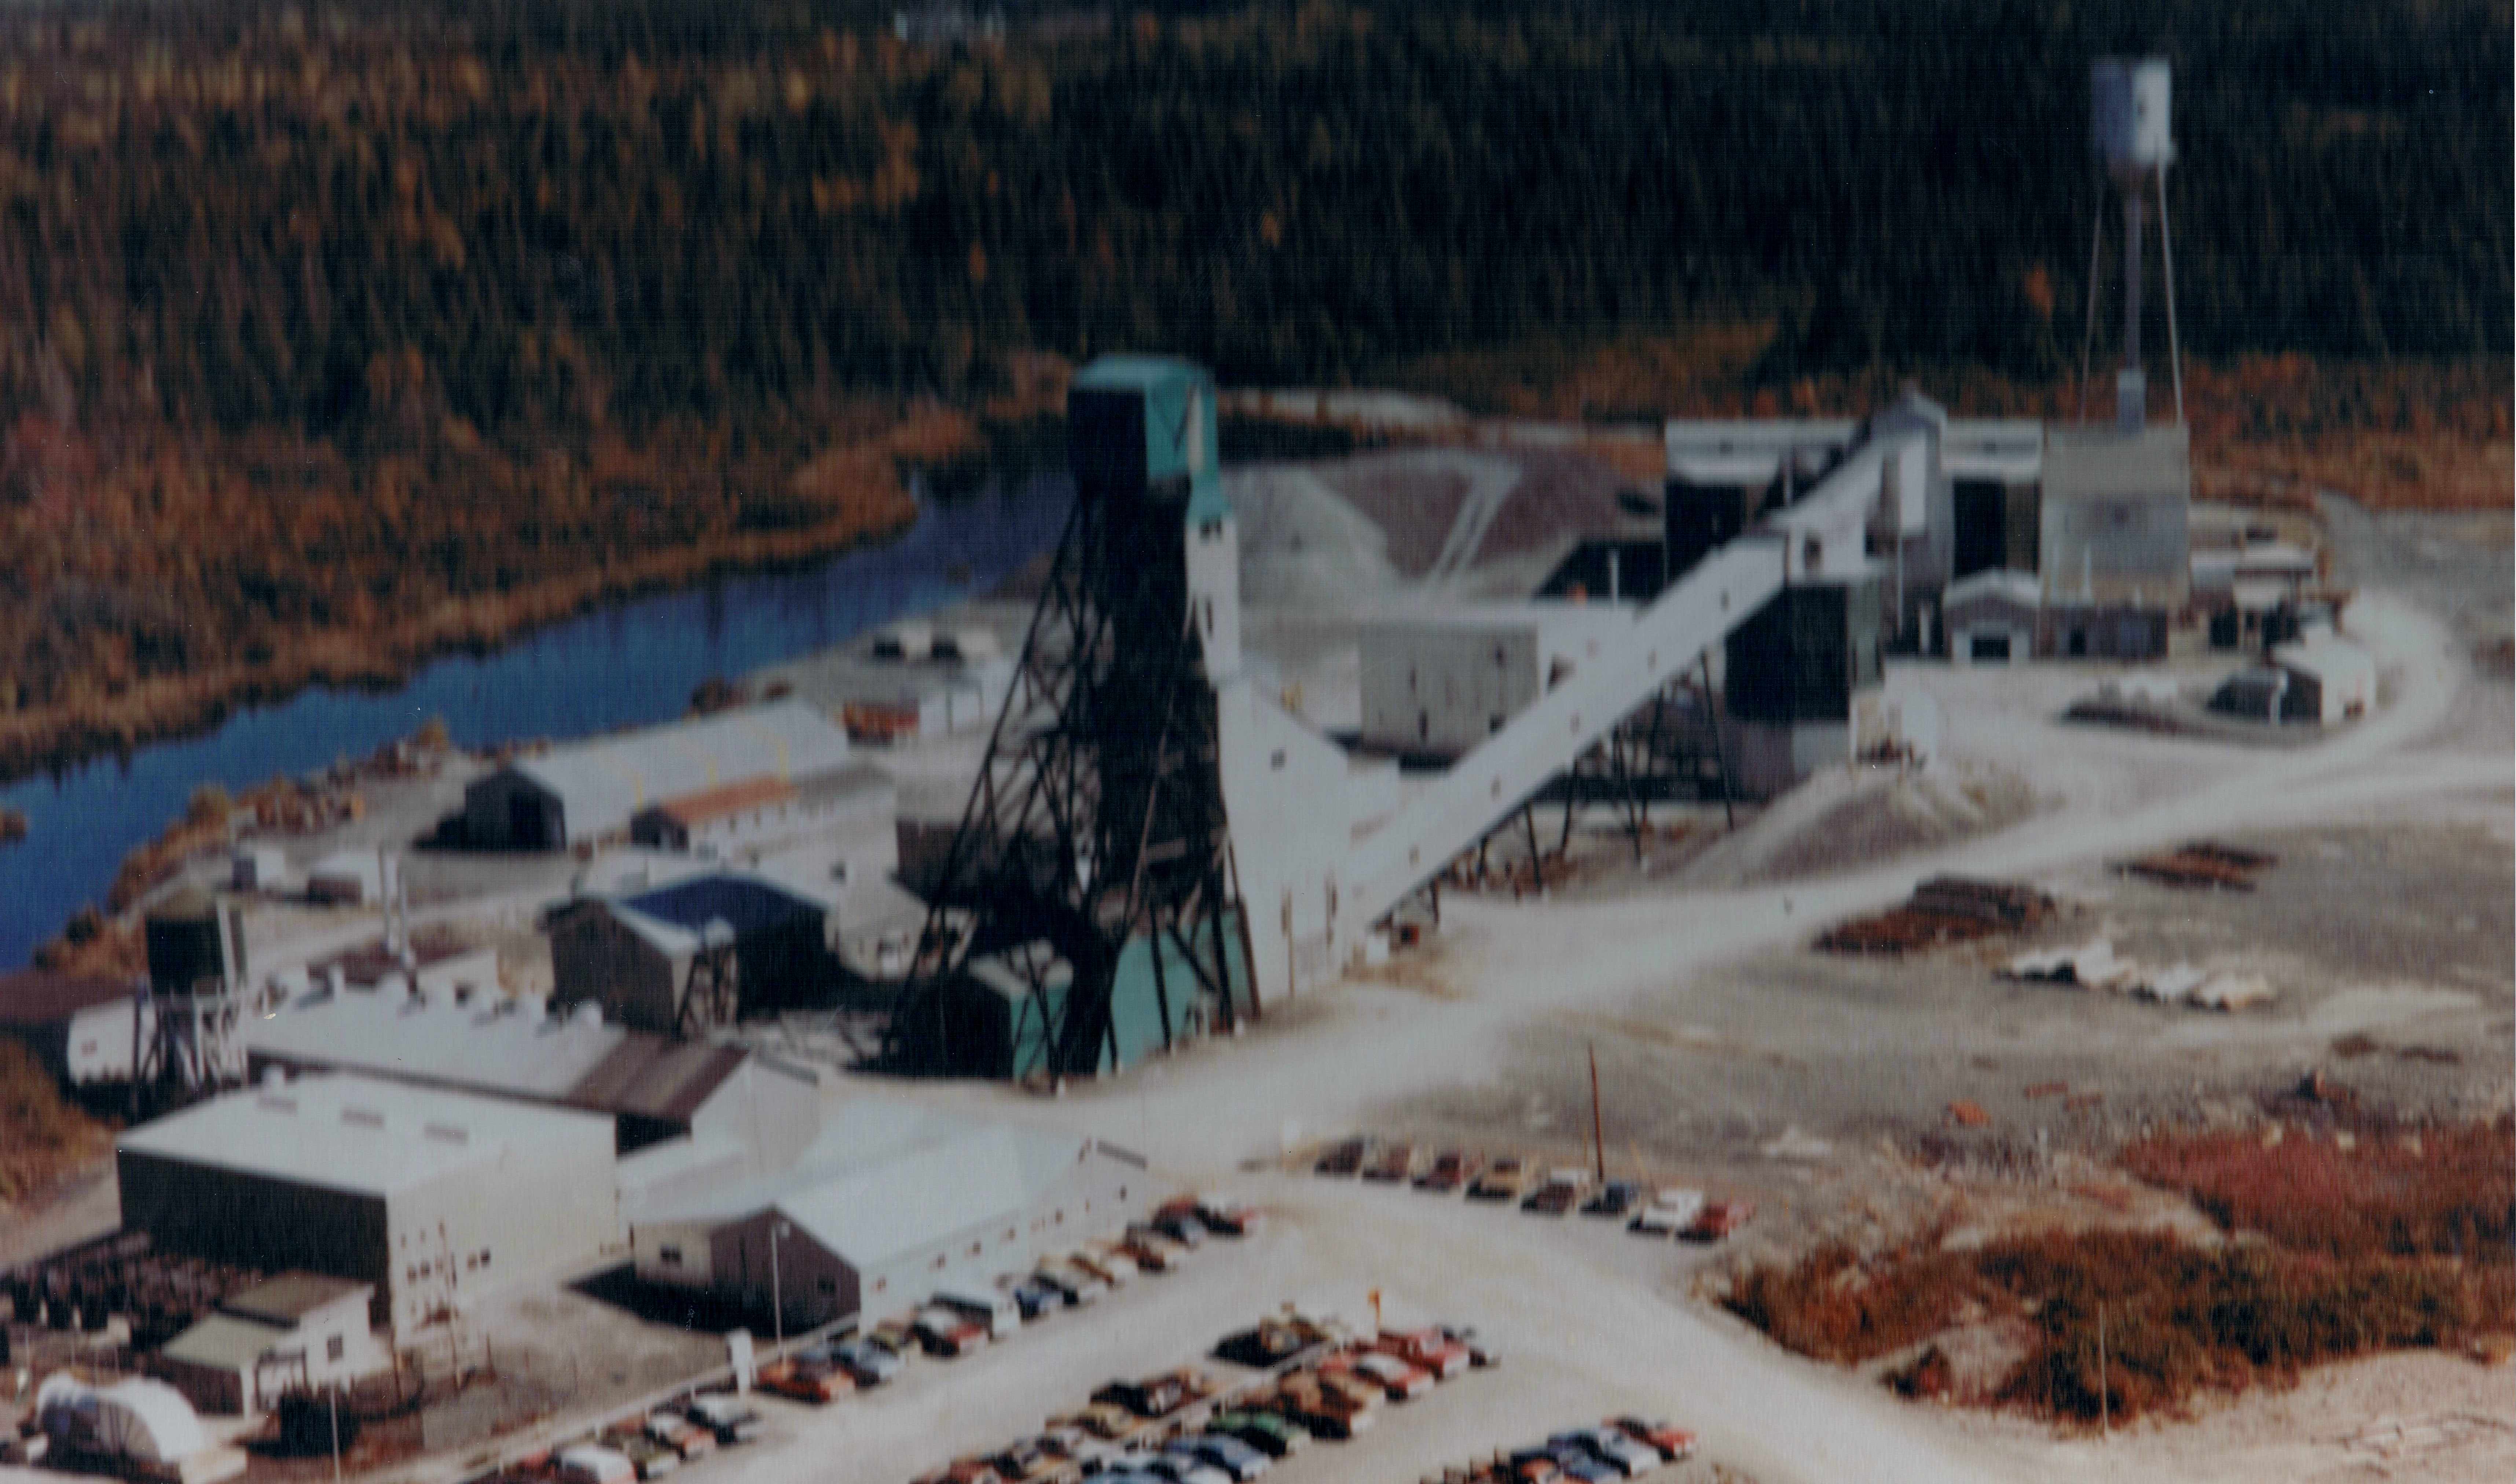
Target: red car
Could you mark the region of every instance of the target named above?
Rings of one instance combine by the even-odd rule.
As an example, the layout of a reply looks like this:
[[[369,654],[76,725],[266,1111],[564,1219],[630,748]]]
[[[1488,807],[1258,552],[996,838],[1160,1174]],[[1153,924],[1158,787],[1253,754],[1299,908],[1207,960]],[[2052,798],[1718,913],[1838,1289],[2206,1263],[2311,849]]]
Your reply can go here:
[[[1668,1423],[1629,1416],[1612,1419],[1607,1424],[1659,1453],[1664,1462],[1676,1462],[1692,1456],[1698,1445],[1697,1435],[1691,1430]]]
[[[1741,1199],[1706,1201],[1692,1223],[1680,1234],[1684,1239],[1698,1242],[1710,1242],[1724,1239],[1742,1227],[1754,1214],[1753,1202]]]
[[[1437,1328],[1408,1332],[1384,1332],[1371,1341],[1371,1348],[1424,1370],[1443,1381],[1452,1379],[1472,1369],[1473,1357],[1468,1347],[1446,1339]]]

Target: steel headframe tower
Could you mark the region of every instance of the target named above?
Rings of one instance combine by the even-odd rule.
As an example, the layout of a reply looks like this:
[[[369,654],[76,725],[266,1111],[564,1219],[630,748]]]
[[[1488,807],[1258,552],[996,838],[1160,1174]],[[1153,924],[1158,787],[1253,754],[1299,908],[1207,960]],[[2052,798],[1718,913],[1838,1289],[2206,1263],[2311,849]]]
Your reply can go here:
[[[976,957],[992,956],[1027,986],[1028,1011],[1048,1047],[1045,1070],[1056,1076],[1092,1074],[1125,1059],[1120,1019],[1138,1011],[1148,976],[1160,1046],[1175,1044],[1210,1016],[1229,1026],[1247,1010],[1248,957],[1218,762],[1216,685],[1239,670],[1237,525],[1220,482],[1214,388],[1202,369],[1172,359],[1112,355],[1087,366],[1069,389],[1069,433],[1076,493],[1008,696],[943,870],[930,888],[930,913],[886,1045],[886,1061],[903,1072],[956,1071],[948,989]]]

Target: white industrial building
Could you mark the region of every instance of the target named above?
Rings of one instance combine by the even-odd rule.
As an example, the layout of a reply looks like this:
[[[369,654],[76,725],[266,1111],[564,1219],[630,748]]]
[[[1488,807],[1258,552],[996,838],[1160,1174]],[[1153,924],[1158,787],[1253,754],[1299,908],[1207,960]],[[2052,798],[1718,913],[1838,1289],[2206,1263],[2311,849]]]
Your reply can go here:
[[[1632,610],[1605,603],[1530,601],[1451,605],[1378,619],[1365,626],[1360,639],[1362,741],[1365,747],[1426,759],[1452,760],[1485,739],[1632,625]]]
[[[1150,1207],[1152,1181],[1142,1158],[1097,1139],[935,1111],[886,1099],[864,1097],[840,1108],[811,1153],[789,1174],[642,1219],[631,1228],[636,1273],[646,1283],[705,1291],[729,1302],[776,1311],[788,1331],[852,1319],[867,1322],[911,1310],[944,1288],[992,1289],[995,1277],[1027,1269],[1042,1257],[1122,1224]]]
[[[152,1364],[201,1412],[251,1416],[266,1410],[288,1391],[314,1391],[391,1369],[393,1357],[369,1327],[372,1293],[370,1285],[297,1271],[267,1280],[221,1300],[215,1309],[162,1346]]]
[[[299,1269],[372,1286],[371,1320],[403,1341],[487,1294],[593,1259],[618,1239],[613,1121],[592,1114],[422,1089],[352,1075],[307,1076],[226,1094],[124,1134],[117,1139],[117,1174],[124,1229],[148,1234],[157,1249],[268,1269]]]
[[[631,842],[652,849],[695,853],[718,860],[773,852],[809,838],[856,826],[869,826],[887,835],[895,805],[895,791],[889,776],[869,764],[858,763],[798,783],[772,776],[750,779],[650,804],[631,820]]]
[[[599,1014],[542,1015],[537,1002],[315,991],[246,1022],[241,1031],[254,1072],[349,1072],[451,1092],[482,1094],[607,1116],[614,1126],[618,1202],[624,1218],[659,1200],[680,1199],[786,1169],[811,1144],[819,1123],[818,1092],[811,1074],[740,1048],[679,1042],[605,1022]]]
[[[549,850],[627,839],[632,819],[648,805],[752,780],[775,779],[800,790],[817,785],[848,764],[847,735],[813,707],[792,700],[737,710],[550,750],[542,755],[517,759],[466,788],[465,839],[476,847]]]
[[[2034,652],[2041,606],[2038,580],[2033,573],[1994,568],[1979,571],[1949,586],[1944,598],[1949,657],[1957,664],[2023,664]]]

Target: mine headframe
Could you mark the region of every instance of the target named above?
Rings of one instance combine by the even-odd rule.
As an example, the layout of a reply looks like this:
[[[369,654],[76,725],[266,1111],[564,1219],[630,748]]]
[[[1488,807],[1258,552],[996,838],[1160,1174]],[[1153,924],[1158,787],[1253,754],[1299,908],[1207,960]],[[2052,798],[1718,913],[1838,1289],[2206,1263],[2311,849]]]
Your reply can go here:
[[[1090,1074],[1127,1059],[1119,1023],[1151,990],[1152,1041],[1171,1046],[1209,1013],[1230,1024],[1247,966],[1220,778],[1214,679],[1237,668],[1237,546],[1215,458],[1214,390],[1202,370],[1174,361],[1111,356],[1085,369],[1069,392],[1069,430],[1076,492],[1005,704],[942,869],[928,880],[929,913],[887,1041],[885,1061],[902,1072],[955,1072],[951,990],[975,960],[993,956],[1027,983],[1030,1013],[1045,1030],[1047,1071],[1058,1076]]]

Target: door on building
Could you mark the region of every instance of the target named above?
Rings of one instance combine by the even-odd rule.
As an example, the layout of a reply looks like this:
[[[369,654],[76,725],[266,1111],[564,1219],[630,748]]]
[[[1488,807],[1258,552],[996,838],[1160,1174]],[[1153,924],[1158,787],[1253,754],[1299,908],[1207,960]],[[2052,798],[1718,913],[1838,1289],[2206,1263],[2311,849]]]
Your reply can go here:
[[[511,842],[517,849],[545,850],[555,847],[550,838],[549,817],[541,800],[529,794],[520,793],[509,796],[509,831]]]

